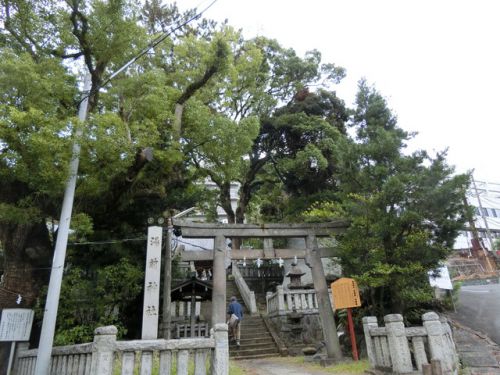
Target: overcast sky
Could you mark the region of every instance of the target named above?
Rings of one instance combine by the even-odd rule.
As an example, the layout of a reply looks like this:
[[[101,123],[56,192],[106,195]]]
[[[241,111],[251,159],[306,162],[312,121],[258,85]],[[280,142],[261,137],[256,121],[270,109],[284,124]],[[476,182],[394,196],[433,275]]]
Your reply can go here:
[[[475,168],[474,177],[478,180],[500,182],[497,164],[500,148],[498,115],[500,82],[500,1],[490,0],[463,1],[459,0],[306,0],[219,0],[206,12],[205,17],[219,20],[228,19],[230,24],[243,30],[247,37],[262,35],[277,39],[282,45],[293,48],[302,56],[305,51],[315,48],[322,52],[323,62],[332,62],[347,69],[347,77],[336,90],[349,106],[353,103],[357,81],[364,76],[387,99],[389,106],[397,116],[400,128],[419,133],[410,144],[411,149],[425,149],[431,152],[449,149],[448,160],[460,173]],[[183,9],[199,5],[201,0],[180,0],[178,5]]]

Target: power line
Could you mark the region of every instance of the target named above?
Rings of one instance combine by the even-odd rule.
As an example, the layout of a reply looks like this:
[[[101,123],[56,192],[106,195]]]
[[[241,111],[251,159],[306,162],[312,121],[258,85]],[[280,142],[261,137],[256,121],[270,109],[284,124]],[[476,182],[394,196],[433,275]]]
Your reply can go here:
[[[48,266],[46,267],[22,267],[21,269],[26,271],[31,270],[49,270],[62,268],[62,266],[52,267]],[[16,271],[16,268],[10,268],[9,271]],[[1,269],[0,272],[5,272],[5,269]]]
[[[132,238],[118,239],[111,240],[97,241],[77,242],[68,243],[68,245],[78,246],[81,245],[97,245],[110,244],[127,242],[140,241],[145,241],[147,238],[143,236],[141,237]]]

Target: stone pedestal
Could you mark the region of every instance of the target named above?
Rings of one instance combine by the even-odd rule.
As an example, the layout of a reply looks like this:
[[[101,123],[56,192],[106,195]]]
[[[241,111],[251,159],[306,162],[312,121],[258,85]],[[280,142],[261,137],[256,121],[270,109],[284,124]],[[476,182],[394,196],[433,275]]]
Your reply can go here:
[[[94,332],[94,348],[92,357],[91,374],[111,374],[113,365],[115,345],[116,341],[117,329],[115,326],[98,327]]]

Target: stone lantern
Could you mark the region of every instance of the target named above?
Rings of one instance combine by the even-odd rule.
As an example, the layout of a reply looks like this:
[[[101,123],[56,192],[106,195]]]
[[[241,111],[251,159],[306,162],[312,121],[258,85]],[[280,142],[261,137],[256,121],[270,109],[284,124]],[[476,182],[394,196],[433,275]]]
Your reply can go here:
[[[290,278],[290,283],[288,284],[288,288],[291,289],[301,289],[304,287],[301,283],[301,278],[305,273],[299,268],[295,262],[290,270],[285,276]]]

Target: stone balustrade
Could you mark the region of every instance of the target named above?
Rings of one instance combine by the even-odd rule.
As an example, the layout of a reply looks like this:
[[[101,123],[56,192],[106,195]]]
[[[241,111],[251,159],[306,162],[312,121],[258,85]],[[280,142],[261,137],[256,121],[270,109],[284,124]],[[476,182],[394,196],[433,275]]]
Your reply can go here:
[[[268,292],[266,296],[267,308],[268,316],[285,315],[292,312],[303,313],[318,313],[318,303],[315,290],[311,289],[284,290],[283,286],[278,286],[275,293]],[[330,289],[329,291],[330,299],[332,298]]]
[[[371,366],[377,369],[389,371],[395,373],[413,373],[417,371],[422,373],[424,366],[430,364],[431,360],[441,361],[442,374],[456,374],[458,366],[458,357],[449,324],[441,320],[435,312],[430,312],[422,315],[423,327],[405,327],[402,315],[392,314],[384,316],[385,327],[378,327],[377,317],[363,317],[363,323],[367,352]]]
[[[181,320],[190,320],[191,310],[191,301],[171,301],[171,315],[172,321]],[[201,302],[197,301],[195,307],[195,315],[198,316],[200,315],[201,307]]]
[[[253,291],[251,291],[241,274],[240,270],[235,262],[233,262],[232,270],[232,274],[239,291],[244,302],[250,312],[251,315],[254,315],[258,313],[257,308],[255,294]]]
[[[178,375],[187,375],[189,362],[194,362],[194,374],[199,375],[204,375],[208,373],[212,375],[228,375],[229,362],[228,357],[228,337],[226,324],[216,324],[210,338],[202,338],[171,340],[146,340],[116,341],[117,328],[113,326],[103,327],[96,329],[93,343],[53,348],[50,374],[65,375],[75,374],[82,375],[106,375],[119,374],[123,375],[134,374],[134,369],[138,366],[140,375],[152,374],[155,361],[159,367],[159,374],[170,374],[174,365]],[[16,354],[14,371],[15,375],[34,375],[37,354],[37,350],[28,350],[20,344]]]

